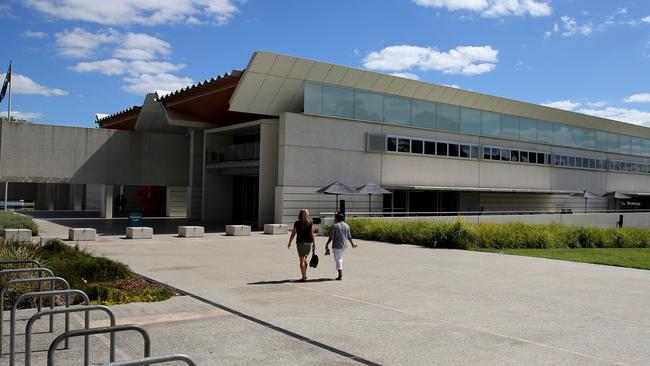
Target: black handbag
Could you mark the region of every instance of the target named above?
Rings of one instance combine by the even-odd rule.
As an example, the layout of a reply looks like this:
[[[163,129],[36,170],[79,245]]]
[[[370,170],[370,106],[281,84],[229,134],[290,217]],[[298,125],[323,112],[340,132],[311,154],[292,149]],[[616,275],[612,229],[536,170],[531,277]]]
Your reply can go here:
[[[319,262],[319,258],[315,252],[315,250],[312,251],[312,256],[310,260],[309,265],[310,267],[315,268],[318,266]]]

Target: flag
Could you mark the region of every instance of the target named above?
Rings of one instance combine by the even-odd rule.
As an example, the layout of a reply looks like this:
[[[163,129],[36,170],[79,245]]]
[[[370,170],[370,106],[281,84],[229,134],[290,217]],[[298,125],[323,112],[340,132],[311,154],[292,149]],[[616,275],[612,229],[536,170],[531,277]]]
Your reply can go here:
[[[0,101],[1,103],[5,96],[10,83],[11,83],[12,64],[10,63],[7,73],[6,73],[4,82],[0,91]]]

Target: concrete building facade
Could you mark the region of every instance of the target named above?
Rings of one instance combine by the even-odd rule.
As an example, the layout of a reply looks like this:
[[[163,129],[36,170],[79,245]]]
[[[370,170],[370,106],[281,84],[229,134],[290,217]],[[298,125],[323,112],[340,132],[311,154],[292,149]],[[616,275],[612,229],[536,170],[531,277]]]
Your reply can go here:
[[[38,208],[100,209],[105,217],[113,215],[113,198],[122,193],[131,204],[126,211],[143,209],[139,202],[157,186],[156,214],[214,221],[255,224],[293,222],[300,208],[309,208],[315,217],[335,211],[335,197],[316,194],[316,190],[336,180],[354,187],[373,182],[393,192],[383,196],[342,195],[348,212],[362,212],[375,214],[423,215],[489,212],[569,212],[650,209],[650,132],[648,128],[444,86],[268,52],[256,52],[244,71],[236,71],[172,93],[150,93],[142,104],[96,120],[101,128],[91,129],[11,123],[3,123],[0,138],[0,181],[29,183],[20,194],[33,196]]]

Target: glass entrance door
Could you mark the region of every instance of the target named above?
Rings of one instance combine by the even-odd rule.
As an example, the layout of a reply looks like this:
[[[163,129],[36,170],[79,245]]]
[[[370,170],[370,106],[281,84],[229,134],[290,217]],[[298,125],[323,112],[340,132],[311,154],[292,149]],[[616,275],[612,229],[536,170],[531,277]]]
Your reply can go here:
[[[233,188],[232,217],[235,222],[248,223],[257,223],[258,217],[259,187],[259,176],[233,176]]]

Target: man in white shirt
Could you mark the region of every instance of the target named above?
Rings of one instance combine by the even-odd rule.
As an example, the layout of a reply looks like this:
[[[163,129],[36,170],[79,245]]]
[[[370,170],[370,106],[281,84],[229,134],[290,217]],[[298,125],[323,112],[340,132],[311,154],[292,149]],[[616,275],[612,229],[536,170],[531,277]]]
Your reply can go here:
[[[351,235],[349,226],[344,221],[345,218],[343,214],[337,213],[335,217],[335,224],[331,227],[329,238],[325,247],[328,252],[330,242],[332,242],[332,246],[336,268],[338,272],[338,276],[335,280],[342,280],[343,274],[342,276],[343,253],[347,247],[347,242],[348,240],[353,248],[358,247],[353,242]]]

